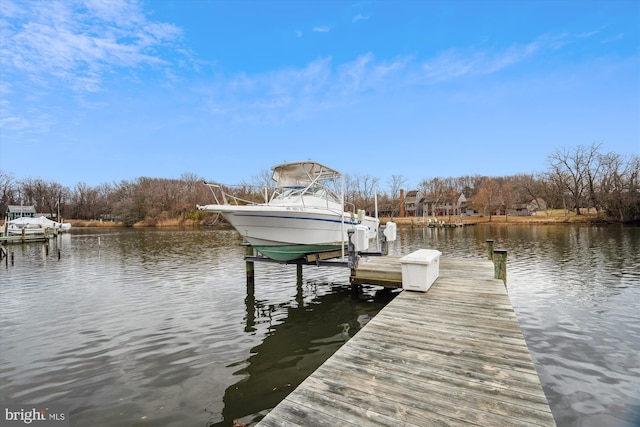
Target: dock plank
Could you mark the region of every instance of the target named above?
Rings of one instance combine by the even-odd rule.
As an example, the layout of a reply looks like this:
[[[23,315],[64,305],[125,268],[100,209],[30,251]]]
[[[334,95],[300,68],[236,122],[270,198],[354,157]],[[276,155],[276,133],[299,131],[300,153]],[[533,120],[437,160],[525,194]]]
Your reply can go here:
[[[260,422],[260,426],[389,425],[422,426],[426,425],[535,426],[556,426],[503,281],[493,279],[493,263],[481,260],[441,258],[439,277],[427,293],[404,291],[383,309]],[[398,258],[385,257],[359,264],[360,274],[358,280],[389,278],[401,271]]]

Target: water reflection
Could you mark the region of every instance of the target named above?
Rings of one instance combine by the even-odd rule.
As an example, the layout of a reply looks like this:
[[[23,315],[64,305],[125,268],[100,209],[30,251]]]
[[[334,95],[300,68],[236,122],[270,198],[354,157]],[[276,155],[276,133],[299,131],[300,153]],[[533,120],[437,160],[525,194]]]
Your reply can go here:
[[[268,411],[280,402],[397,294],[381,290],[366,289],[362,292],[353,292],[349,284],[325,283],[297,278],[295,300],[279,304],[269,304],[267,300],[255,300],[253,284],[247,283],[245,333],[254,334],[260,325],[266,325],[266,334],[261,343],[251,349],[249,358],[229,365],[237,369],[233,374],[240,380],[226,389],[223,399],[223,407],[220,413],[215,402],[206,410],[212,414],[208,425],[218,427],[229,426],[239,422],[249,424],[259,421]]]

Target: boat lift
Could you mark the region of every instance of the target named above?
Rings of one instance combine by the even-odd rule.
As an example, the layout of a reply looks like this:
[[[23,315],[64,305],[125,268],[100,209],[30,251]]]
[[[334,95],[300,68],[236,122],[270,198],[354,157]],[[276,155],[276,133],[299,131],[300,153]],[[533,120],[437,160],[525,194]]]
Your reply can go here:
[[[357,267],[360,257],[377,256],[384,256],[388,255],[388,242],[396,240],[396,224],[388,221],[387,225],[380,226],[380,251],[375,251],[359,250],[354,240],[356,237],[357,230],[353,229],[347,230],[348,239],[347,250],[348,255],[346,261],[344,255],[344,248],[333,251],[308,254],[303,258],[293,260],[285,261],[274,260],[265,256],[256,253],[253,247],[246,242],[242,242],[246,247],[246,254],[244,258],[246,262],[247,284],[253,285],[255,275],[254,272],[254,262],[261,262],[296,265],[297,269],[297,278],[302,279],[302,265],[314,265],[318,267],[335,267],[350,268],[353,273]]]

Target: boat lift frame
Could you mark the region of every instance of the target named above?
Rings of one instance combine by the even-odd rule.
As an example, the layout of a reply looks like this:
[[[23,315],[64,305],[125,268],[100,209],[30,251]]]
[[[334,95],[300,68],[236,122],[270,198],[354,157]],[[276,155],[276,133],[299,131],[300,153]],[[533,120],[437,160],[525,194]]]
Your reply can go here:
[[[380,240],[381,246],[381,250],[377,252],[357,251],[351,237],[355,234],[353,229],[347,230],[348,238],[348,243],[347,247],[348,255],[346,262],[344,259],[344,247],[340,250],[308,254],[303,258],[286,261],[275,260],[261,255],[255,255],[253,247],[244,241],[243,243],[247,248],[247,255],[243,258],[247,263],[260,262],[295,265],[299,266],[306,265],[314,265],[318,267],[347,267],[352,269],[356,268],[360,256],[386,256],[388,253],[388,246],[387,239],[383,231],[385,227],[381,225],[379,233],[383,235]],[[341,258],[341,260],[336,260],[336,258]],[[249,272],[249,265],[247,269]]]

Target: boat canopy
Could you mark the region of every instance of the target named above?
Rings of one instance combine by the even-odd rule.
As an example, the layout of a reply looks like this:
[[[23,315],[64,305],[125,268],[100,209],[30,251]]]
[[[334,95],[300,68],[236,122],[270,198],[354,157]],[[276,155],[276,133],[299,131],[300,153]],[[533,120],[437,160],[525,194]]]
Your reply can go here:
[[[276,187],[297,187],[301,186],[305,187],[317,181],[327,179],[338,178],[342,177],[341,173],[322,164],[311,161],[299,161],[293,162],[285,163],[272,167],[273,173],[272,178],[276,183]]]

